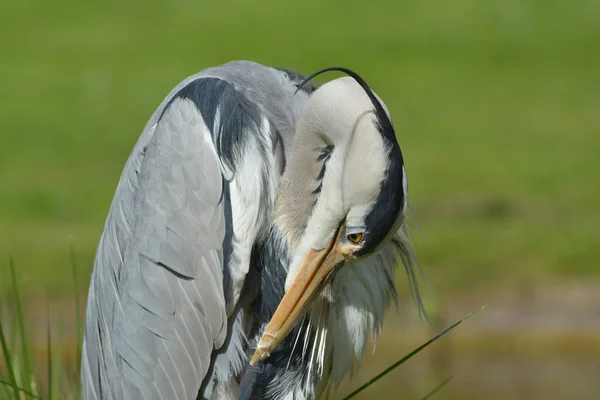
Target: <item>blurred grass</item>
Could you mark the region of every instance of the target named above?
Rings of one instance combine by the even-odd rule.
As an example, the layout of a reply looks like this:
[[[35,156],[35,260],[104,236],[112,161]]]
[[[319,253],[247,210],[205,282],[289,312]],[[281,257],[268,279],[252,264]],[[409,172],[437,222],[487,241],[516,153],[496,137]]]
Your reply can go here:
[[[73,298],[77,335],[77,339],[71,342],[77,358],[74,366],[66,365],[62,362],[69,353],[64,347],[61,325],[50,319],[50,305],[46,303],[47,321],[46,319],[45,368],[41,367],[44,363],[39,359],[38,344],[24,318],[23,303],[12,260],[9,266],[12,282],[3,290],[13,292],[12,303],[15,309],[6,313],[13,316],[13,321],[9,325],[11,334],[7,340],[5,321],[0,320],[0,398],[17,400],[32,399],[75,399],[81,397],[79,370],[81,363],[81,345],[84,339],[81,335],[82,323],[80,319],[80,308],[78,294],[78,281],[74,259],[72,257],[72,276],[75,289]],[[468,314],[440,331],[428,340],[408,353],[346,396],[344,400],[351,399],[364,392],[397,368],[407,362],[442,337],[486,307],[482,306],[477,310]],[[422,400],[430,397],[448,383],[449,378],[428,392]],[[52,331],[58,330],[58,341],[52,341]],[[0,307],[0,311],[7,312],[6,307]]]
[[[198,70],[234,59],[247,59],[309,73],[326,66],[343,65],[360,72],[390,108],[406,160],[413,206],[423,235],[416,235],[418,255],[429,279],[438,291],[521,280],[597,274],[600,244],[596,229],[600,222],[600,188],[598,181],[600,142],[600,5],[599,1],[513,0],[498,2],[475,0],[416,0],[371,2],[347,1],[288,3],[267,0],[257,3],[239,1],[205,2],[186,0],[81,1],[3,0],[0,4],[0,74],[3,78],[0,103],[0,255],[14,254],[25,293],[39,292],[40,286],[55,294],[70,290],[68,246],[77,248],[83,287],[86,283],[99,235],[124,162],[151,113],[174,85]],[[3,261],[0,279],[9,278]]]
[[[34,336],[42,336],[33,330],[26,322],[23,304],[18,283],[15,272],[15,266],[11,261],[9,267],[12,282],[2,289],[8,292],[12,292],[12,298],[0,307],[1,316],[0,321],[0,399],[12,399],[16,400],[37,399],[51,400],[56,399],[73,399],[80,398],[79,367],[81,360],[81,348],[82,338],[79,334],[82,327],[79,315],[75,316],[78,332],[77,340],[73,340],[70,344],[77,355],[77,361],[75,367],[62,364],[68,352],[63,346],[62,327],[50,318],[50,305],[46,302],[46,338],[44,355],[46,359],[42,361],[38,351],[39,345]],[[79,314],[79,302],[75,269],[73,264],[72,275],[76,290],[72,300],[75,306],[76,313]],[[58,340],[53,340],[52,331],[58,331]],[[5,325],[11,319],[9,328]],[[10,329],[11,333],[7,339],[7,333]],[[14,318],[5,318],[10,315]]]

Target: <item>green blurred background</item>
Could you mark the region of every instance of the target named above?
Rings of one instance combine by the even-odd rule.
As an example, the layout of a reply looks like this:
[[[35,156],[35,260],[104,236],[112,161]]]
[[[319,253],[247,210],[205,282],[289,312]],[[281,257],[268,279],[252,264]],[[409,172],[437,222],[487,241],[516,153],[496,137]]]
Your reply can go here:
[[[430,283],[426,295],[439,327],[485,303],[489,308],[431,349],[368,391],[362,398],[416,398],[448,375],[456,376],[435,398],[489,399],[600,398],[600,286],[598,262],[600,255],[600,159],[600,2],[596,0],[559,1],[555,0],[408,0],[359,2],[354,0],[321,2],[160,0],[84,1],[1,0],[0,9],[0,278],[6,283],[9,254],[13,256],[32,325],[49,298],[56,318],[67,324],[73,290],[69,249],[74,249],[82,294],[86,290],[95,249],[122,167],[147,120],[163,98],[180,80],[202,69],[235,59],[245,59],[306,73],[337,64],[358,71],[388,104],[407,163],[411,203],[420,229],[413,234],[422,267]],[[376,354],[365,361],[361,374],[343,387],[343,394],[432,334],[415,318],[408,304],[390,315]],[[399,286],[406,286],[403,274],[398,275]]]

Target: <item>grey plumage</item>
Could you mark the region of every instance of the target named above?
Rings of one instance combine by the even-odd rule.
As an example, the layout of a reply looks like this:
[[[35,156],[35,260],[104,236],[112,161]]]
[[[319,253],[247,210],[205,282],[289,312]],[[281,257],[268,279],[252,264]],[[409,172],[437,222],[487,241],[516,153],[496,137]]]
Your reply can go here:
[[[282,147],[277,148],[259,133],[265,114],[269,115],[268,121],[284,121],[279,129],[289,133],[295,117],[275,103],[265,107],[263,115],[255,106],[267,97],[291,100],[294,88],[276,84],[285,80],[285,75],[251,63],[241,62],[207,70],[185,80],[172,91],[150,120],[127,162],[114,199],[98,249],[89,293],[82,379],[84,398],[190,398],[192,387],[197,391],[209,365],[210,354],[223,343],[226,332],[226,316],[223,306],[228,293],[222,289],[223,280],[233,265],[223,268],[223,261],[234,257],[225,236],[233,230],[225,221],[231,218],[231,205],[228,191],[243,140],[254,140],[263,151],[265,161],[282,165]],[[174,363],[163,365],[160,358],[169,354],[169,342],[191,356],[180,355],[186,363],[185,371],[179,371]],[[280,142],[279,133],[269,126],[266,131],[273,134],[272,143]],[[214,119],[218,108],[228,117],[221,123]],[[226,164],[227,180],[222,179],[219,164]],[[266,215],[255,215],[259,226],[267,220]],[[267,198],[259,211],[263,214],[269,210]],[[195,377],[183,381],[184,372],[194,373]],[[217,146],[211,146],[206,135],[211,136]],[[254,104],[242,96],[242,92],[254,99]],[[169,381],[168,376],[176,376],[176,382]],[[236,182],[241,190],[246,182]],[[246,89],[234,90],[233,84]],[[161,377],[161,385],[152,386]],[[267,84],[272,81],[276,83],[271,89]]]
[[[251,367],[247,362],[285,293],[296,250],[301,247],[307,230],[314,229],[311,215],[317,212],[332,155],[338,147],[319,135],[297,138],[298,125],[307,108],[307,100],[319,90],[309,84],[295,93],[303,77],[294,72],[242,61],[207,69],[179,83],[154,112],[127,161],[113,199],[97,251],[88,298],[82,366],[82,393],[84,399],[303,398],[329,391],[353,366],[355,359],[361,357],[370,335],[379,333],[385,308],[395,296],[393,273],[399,253],[416,292],[410,247],[402,231],[389,232],[389,227],[373,234],[371,224],[364,235],[378,238],[360,256],[377,253],[344,266],[330,281],[308,314],[266,361]],[[386,197],[365,208],[372,220],[383,221],[391,215],[377,207],[391,200],[396,214],[406,208],[405,192],[397,184],[406,185],[402,158],[397,165],[387,168],[380,186]],[[396,145],[393,141],[384,147],[393,153]],[[303,168],[301,155],[311,159]],[[383,246],[384,237],[393,238],[389,245]],[[326,331],[334,329],[335,343]]]
[[[226,320],[222,283],[222,245],[225,227],[221,198],[221,181],[216,152],[206,145],[208,134],[192,104],[181,101],[167,112],[148,143],[137,180],[132,209],[114,208],[107,222],[123,232],[119,235],[103,235],[92,281],[89,302],[84,350],[84,372],[100,377],[95,395],[101,398],[190,398],[197,389],[198,377],[206,373],[211,352],[222,345],[226,332]],[[114,291],[106,292],[108,288],[104,279],[108,268],[114,268],[111,285]],[[192,129],[184,135],[177,135],[175,125],[187,125]],[[93,390],[84,379],[84,398],[94,398]],[[113,253],[119,260],[103,259]],[[135,185],[129,180],[125,185]]]

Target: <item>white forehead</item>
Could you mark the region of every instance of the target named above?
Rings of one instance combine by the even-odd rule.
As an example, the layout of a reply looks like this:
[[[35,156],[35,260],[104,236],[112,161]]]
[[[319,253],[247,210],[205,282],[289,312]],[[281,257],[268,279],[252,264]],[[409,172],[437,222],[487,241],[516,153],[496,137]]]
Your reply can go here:
[[[336,125],[337,127],[344,126],[346,131],[351,128],[358,116],[369,110],[374,108],[369,98],[363,89],[353,78],[347,77],[343,77],[331,81],[321,86],[312,94],[308,112],[314,117],[313,122],[324,124],[320,128],[331,131],[331,134],[341,133],[344,137],[344,130],[334,130],[332,124]],[[331,137],[335,141],[339,138]]]
[[[388,162],[388,155],[381,135],[375,126],[374,113],[369,113],[358,120],[357,126],[351,137],[347,151],[345,164],[344,183],[344,202],[356,203],[374,201],[379,193],[379,186],[384,178]]]
[[[368,209],[376,199],[379,194],[380,185],[385,176],[388,160],[387,150],[382,137],[376,126],[376,118],[373,104],[363,89],[353,78],[345,77],[328,82],[321,87],[313,94],[314,98],[312,103],[315,108],[314,115],[327,116],[327,118],[315,118],[314,120],[333,143],[336,149],[327,166],[329,171],[338,170],[340,174],[328,174],[330,179],[341,179],[342,198],[345,208],[349,209],[348,220],[355,219],[353,223],[360,224],[359,220],[367,214]]]

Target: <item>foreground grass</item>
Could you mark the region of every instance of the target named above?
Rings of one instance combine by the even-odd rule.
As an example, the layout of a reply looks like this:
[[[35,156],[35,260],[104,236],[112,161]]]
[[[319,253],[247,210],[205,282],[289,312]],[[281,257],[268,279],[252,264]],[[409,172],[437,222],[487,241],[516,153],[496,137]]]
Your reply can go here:
[[[64,399],[77,399],[81,398],[78,371],[81,362],[82,322],[80,318],[80,300],[78,296],[77,269],[72,262],[72,274],[75,285],[74,298],[77,326],[77,339],[74,343],[76,356],[75,371],[64,368],[61,363],[62,355],[62,348],[53,341],[51,334],[51,320],[47,320],[46,362],[45,369],[36,368],[40,363],[35,361],[32,349],[37,346],[30,340],[25,322],[22,303],[13,263],[11,258],[10,268],[11,280],[9,291],[13,292],[14,312],[15,319],[11,325],[13,329],[8,335],[0,318],[0,349],[3,355],[0,366],[0,398],[17,400],[30,399],[43,399],[47,400]],[[344,400],[353,398],[364,391],[398,367],[408,361],[431,344],[483,309],[483,307],[478,310],[462,318],[440,332],[346,396]],[[430,391],[423,399],[428,399],[443,387],[451,379],[448,378]],[[19,347],[14,346],[18,343]]]
[[[62,364],[64,350],[61,345],[61,340],[52,340],[52,323],[48,317],[46,324],[46,352],[44,362],[35,359],[34,350],[38,345],[31,336],[26,326],[22,301],[16,277],[14,265],[11,260],[10,266],[11,282],[7,291],[14,293],[11,302],[14,306],[10,335],[4,327],[4,321],[0,318],[0,347],[2,354],[0,365],[0,398],[17,400],[30,399],[45,399],[49,400],[62,399],[80,399],[78,371],[66,367]],[[79,318],[80,312],[80,303],[76,284],[73,300],[77,316],[77,338],[74,342],[76,358],[75,364],[78,368],[81,361],[82,324]],[[72,268],[74,282],[77,282],[76,268]],[[47,313],[49,317],[49,304]]]
[[[23,295],[37,294],[40,287],[58,292],[70,291],[68,258],[63,251],[70,243],[80,251],[82,285],[88,280],[92,256],[123,164],[146,121],[160,101],[178,81],[200,69],[234,59],[249,59],[308,72],[330,65],[344,65],[360,72],[391,109],[406,159],[412,202],[423,236],[417,236],[418,253],[430,282],[440,291],[533,278],[597,274],[596,261],[600,256],[600,238],[595,231],[600,222],[600,187],[597,183],[600,143],[600,51],[600,5],[597,1],[513,0],[502,2],[419,0],[364,2],[356,0],[306,1],[299,5],[266,0],[259,6],[238,0],[216,2],[151,0],[140,1],[7,0],[0,3],[0,14],[8,16],[0,28],[0,71],[3,78],[0,117],[0,255],[12,253],[23,270]],[[0,279],[9,277],[4,262]]]

